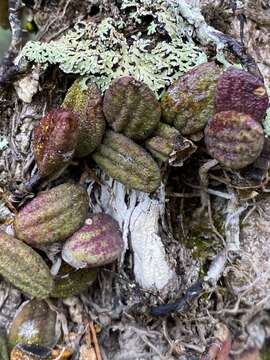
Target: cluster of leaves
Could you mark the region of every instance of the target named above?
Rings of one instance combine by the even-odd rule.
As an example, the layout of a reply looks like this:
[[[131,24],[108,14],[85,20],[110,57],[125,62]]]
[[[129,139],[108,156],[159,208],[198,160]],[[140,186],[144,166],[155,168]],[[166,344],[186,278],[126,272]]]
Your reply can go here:
[[[22,56],[32,61],[46,65],[51,64],[58,64],[63,72],[82,75],[87,80],[96,83],[103,92],[108,87],[112,80],[123,75],[132,75],[138,80],[144,81],[150,88],[158,94],[174,80],[194,66],[207,61],[205,53],[195,45],[191,38],[187,37],[184,20],[177,15],[165,0],[152,1],[146,0],[135,1],[131,0],[123,0],[120,11],[121,15],[116,18],[109,17],[105,18],[99,23],[82,21],[78,23],[59,40],[46,43],[35,41],[28,42],[22,51]],[[132,22],[140,30],[130,33],[128,30]],[[155,42],[155,36],[158,32],[164,37]],[[144,27],[146,18],[148,19],[146,27]]]

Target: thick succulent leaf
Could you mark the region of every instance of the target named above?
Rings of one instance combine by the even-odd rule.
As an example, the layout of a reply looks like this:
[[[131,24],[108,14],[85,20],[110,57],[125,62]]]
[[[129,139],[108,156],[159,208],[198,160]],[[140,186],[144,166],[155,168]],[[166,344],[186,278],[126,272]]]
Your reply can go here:
[[[75,147],[77,143],[78,129],[78,123],[76,115],[70,111],[58,110],[52,110],[43,117],[34,132],[34,153],[38,168],[42,176],[48,176],[60,170],[67,165],[74,155]]]
[[[124,246],[121,233],[117,222],[110,216],[106,214],[95,214],[86,220],[86,224],[75,233],[66,241],[62,251],[62,256],[65,261],[75,268],[96,267],[110,263],[116,260],[120,254]]]
[[[15,346],[20,343],[23,344],[29,344],[34,343],[38,345],[48,346],[50,347],[55,345],[56,339],[55,327],[56,321],[56,312],[50,309],[48,305],[45,301],[35,299],[25,304],[22,308],[17,314],[13,320],[9,329],[8,336],[9,347],[12,349]]]
[[[169,88],[162,98],[161,103],[163,117],[165,121],[175,127],[184,135],[188,135],[196,133],[202,130],[214,114],[214,93],[218,78],[221,72],[220,68],[212,62],[208,62],[200,65],[189,71],[173,84]]]
[[[112,131],[107,131],[104,138],[103,142],[93,154],[93,158],[100,168],[113,178],[131,188],[145,192],[153,192],[159,187],[161,180],[159,167],[149,154],[140,146],[124,135],[116,133]]]
[[[126,76],[115,80],[112,83],[105,93],[103,107],[104,114],[109,124],[114,130],[114,131],[122,133],[135,140],[143,140],[150,136],[157,126],[161,115],[160,105],[153,92],[148,87],[148,86],[132,77]]]
[[[1,231],[0,232],[0,274],[13,285],[26,294],[37,298],[42,299],[49,297],[54,285],[53,280],[48,267],[41,256],[30,247],[21,241]]]
[[[215,95],[215,104],[217,112],[233,110],[251,115],[255,120],[260,121],[264,118],[269,102],[267,91],[262,81],[251,74],[243,70],[232,67],[229,67],[220,77],[217,84]]]
[[[38,247],[55,242],[63,240],[69,236],[82,226],[87,215],[88,207],[88,196],[86,191],[79,185],[64,183],[47,191],[41,192],[22,209],[17,215],[15,219],[15,228],[16,236],[32,246]]]
[[[66,94],[62,107],[76,113],[78,121],[78,139],[75,151],[75,156],[82,157],[87,155],[94,151],[101,142],[105,131],[105,120],[102,109],[102,99],[101,92],[95,84],[91,84],[86,90],[82,90],[79,80],[76,80]]]
[[[208,153],[222,164],[228,168],[235,169],[241,169],[254,162],[260,154],[263,148],[264,142],[264,135],[262,126],[249,115],[232,111],[227,111],[216,114],[212,120],[208,124],[205,130],[205,142],[207,147]]]

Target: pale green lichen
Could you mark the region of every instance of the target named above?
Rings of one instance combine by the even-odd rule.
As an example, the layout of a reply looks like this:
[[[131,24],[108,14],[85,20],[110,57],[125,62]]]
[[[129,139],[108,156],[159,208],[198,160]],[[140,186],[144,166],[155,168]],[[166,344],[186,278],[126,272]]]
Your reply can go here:
[[[61,70],[67,73],[79,74],[98,85],[103,92],[114,78],[124,75],[132,75],[138,80],[144,81],[152,90],[159,94],[164,87],[169,85],[181,75],[196,65],[208,61],[205,53],[195,45],[192,39],[183,38],[184,30],[184,21],[170,7],[166,1],[162,0],[153,1],[145,0],[136,1],[128,0],[122,0],[122,14],[115,19],[111,17],[104,18],[99,24],[92,22],[79,22],[59,40],[45,43],[31,41],[26,44],[22,51],[22,56],[32,61],[46,65],[51,64],[58,64]],[[147,15],[153,17],[145,31],[139,32],[139,30],[130,35],[127,29],[131,24],[138,24],[138,30]],[[165,34],[166,39],[155,41],[156,29]],[[124,14],[128,11],[128,16]]]

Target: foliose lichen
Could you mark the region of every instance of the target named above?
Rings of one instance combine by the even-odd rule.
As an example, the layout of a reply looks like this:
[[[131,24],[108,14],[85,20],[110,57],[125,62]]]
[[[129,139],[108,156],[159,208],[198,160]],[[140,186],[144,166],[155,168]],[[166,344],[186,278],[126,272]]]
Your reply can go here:
[[[82,21],[78,23],[60,39],[46,43],[31,41],[26,44],[22,51],[22,56],[29,60],[43,65],[56,64],[66,73],[82,74],[87,80],[96,83],[103,92],[108,87],[112,80],[124,75],[134,76],[138,80],[143,81],[154,91],[158,93],[184,73],[194,66],[207,61],[206,54],[194,44],[185,31],[185,23],[181,17],[177,16],[167,1],[161,0],[154,1],[144,0],[135,1],[129,0],[124,0],[121,5],[121,12],[116,18],[110,17],[105,18],[99,23]],[[144,28],[143,23],[146,17],[153,19],[147,23],[145,31],[140,32],[139,28]],[[132,34],[127,30],[131,23],[136,26],[137,31]],[[159,40],[155,42],[155,34],[160,34]],[[185,33],[185,41],[181,34]]]

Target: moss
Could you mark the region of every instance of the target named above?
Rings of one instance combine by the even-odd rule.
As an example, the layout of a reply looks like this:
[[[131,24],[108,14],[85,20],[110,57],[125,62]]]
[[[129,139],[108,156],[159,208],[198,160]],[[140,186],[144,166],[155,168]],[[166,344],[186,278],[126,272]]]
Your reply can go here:
[[[163,0],[159,0],[155,2],[147,0],[134,1],[130,0],[123,0],[121,12],[117,18],[108,17],[103,19],[100,23],[88,22],[79,22],[59,40],[45,43],[31,41],[26,44],[22,51],[22,56],[29,60],[46,66],[50,64],[59,65],[60,69],[66,73],[82,74],[85,78],[82,84],[86,84],[87,80],[96,83],[103,92],[114,79],[127,74],[145,82],[154,92],[159,93],[167,86],[191,68],[207,60],[205,53],[197,47],[191,39],[187,38],[187,29],[189,25],[184,23],[182,18],[177,16],[168,3]],[[147,16],[152,18],[149,24],[143,25],[144,20]],[[129,30],[131,22],[137,30],[131,34]],[[159,38],[155,39],[153,34],[154,29],[158,29]],[[146,31],[137,31],[144,26]],[[185,40],[182,39],[185,34]]]
[[[193,259],[200,259],[202,260],[210,256],[214,255],[214,252],[213,243],[217,244],[210,231],[205,229],[202,225],[200,229],[199,225],[198,228],[194,229],[195,231],[191,234],[184,238],[183,237],[183,242],[188,248],[192,249],[192,255]]]
[[[6,334],[2,333],[0,333],[0,359],[3,360],[9,360],[8,347],[7,339]]]
[[[219,250],[222,246],[219,240],[214,233],[209,222],[208,215],[206,211],[205,213],[201,215],[199,220],[195,221],[191,219],[191,215],[186,213],[184,216],[184,226],[189,229],[187,235],[182,237],[181,240],[186,247],[192,250],[192,255],[193,259],[199,259],[203,261],[210,257],[216,255],[218,248]],[[223,224],[222,220],[218,214],[214,214],[214,223],[217,230],[222,234],[223,230]]]
[[[55,287],[51,295],[54,298],[66,298],[72,296],[78,295],[84,291],[93,284],[96,279],[97,275],[97,271],[93,269],[81,269],[76,271],[71,267],[67,264],[63,263],[61,267],[59,276],[55,280]]]
[[[263,347],[260,352],[260,356],[258,360],[269,360],[270,358],[270,339],[267,339],[265,342]]]

